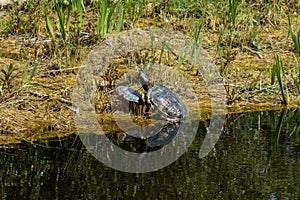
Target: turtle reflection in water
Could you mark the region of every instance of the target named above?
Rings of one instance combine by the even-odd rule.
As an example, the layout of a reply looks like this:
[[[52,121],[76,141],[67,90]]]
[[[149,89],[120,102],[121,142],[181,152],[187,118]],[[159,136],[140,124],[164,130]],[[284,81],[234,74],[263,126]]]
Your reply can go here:
[[[139,153],[147,151],[151,151],[156,150],[165,145],[171,142],[182,130],[185,127],[186,123],[182,122],[172,123],[174,122],[168,122],[158,129],[154,128],[151,130],[148,129],[144,130],[149,132],[144,133],[141,129],[137,129],[127,130],[126,133],[126,137],[121,140],[123,140],[122,144],[123,144],[122,148],[126,148],[126,150],[131,151],[132,149],[132,142],[136,144],[138,146],[135,146],[135,151],[138,151]],[[153,134],[156,130],[157,134]],[[142,135],[144,137],[138,137]],[[147,135],[146,137],[144,136]]]
[[[179,122],[177,123],[169,123],[165,124],[159,132],[155,135],[151,137],[146,140],[146,145],[149,147],[155,147],[164,145],[170,143],[181,131],[185,126],[187,124]]]
[[[117,90],[122,96],[125,100],[129,101],[130,110],[136,114],[134,105],[142,106],[142,111],[145,107],[147,112],[149,111],[151,106],[167,121],[157,133],[146,133],[147,137],[146,135],[141,133],[137,130],[127,131],[127,134],[135,137],[143,135],[146,140],[146,146],[151,147],[156,147],[161,146],[167,144],[173,140],[178,134],[185,125],[182,121],[188,118],[188,112],[184,104],[178,95],[168,88],[154,84],[151,88],[149,77],[144,73],[140,71],[138,79],[144,90],[144,94],[142,95],[137,91],[130,87],[122,85],[117,87]]]
[[[149,111],[149,107],[153,106],[155,110],[159,112],[163,117],[165,119],[169,122],[178,122],[188,118],[188,112],[184,104],[178,95],[168,88],[154,84],[151,88],[150,85],[150,81],[147,75],[141,71],[139,75],[139,80],[145,92],[143,96],[142,94],[128,86],[118,86],[117,89],[119,93],[123,96],[123,98],[129,101],[130,105],[133,103],[144,106],[146,107],[146,111]]]

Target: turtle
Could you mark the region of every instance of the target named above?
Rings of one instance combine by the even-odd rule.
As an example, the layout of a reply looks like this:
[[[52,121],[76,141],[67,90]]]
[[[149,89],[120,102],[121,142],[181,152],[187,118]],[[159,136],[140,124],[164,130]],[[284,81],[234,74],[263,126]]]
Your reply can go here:
[[[177,122],[188,118],[188,112],[184,104],[179,96],[169,88],[158,85],[155,82],[151,88],[151,86],[149,78],[143,71],[140,71],[139,78],[140,83],[141,83],[143,88],[147,93],[147,97],[150,102],[156,109],[167,121],[172,122]]]
[[[166,87],[160,86],[154,83],[153,86],[151,86],[149,78],[143,71],[140,71],[139,76],[139,80],[145,92],[143,96],[137,91],[128,86],[118,86],[117,89],[124,98],[130,102],[134,102],[141,105],[147,105],[145,106],[151,105],[169,122],[178,122],[188,118],[188,112],[184,104],[179,96],[170,89]]]

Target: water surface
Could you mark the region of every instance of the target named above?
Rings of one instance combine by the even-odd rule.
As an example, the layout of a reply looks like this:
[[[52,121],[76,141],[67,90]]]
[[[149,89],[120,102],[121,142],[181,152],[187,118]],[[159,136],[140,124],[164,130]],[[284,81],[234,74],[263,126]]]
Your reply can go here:
[[[300,141],[299,120],[300,112],[296,109],[287,111],[270,111],[240,114],[228,115],[223,133],[215,147],[206,158],[199,159],[198,155],[205,133],[205,125],[210,121],[200,122],[201,126],[198,131],[198,135],[186,153],[171,165],[155,172],[140,174],[134,174],[117,171],[104,165],[89,154],[85,149],[78,136],[72,135],[66,138],[54,138],[32,144],[24,142],[12,148],[0,148],[0,179],[1,183],[0,192],[2,199],[120,199],[124,198],[149,199],[300,199]]]

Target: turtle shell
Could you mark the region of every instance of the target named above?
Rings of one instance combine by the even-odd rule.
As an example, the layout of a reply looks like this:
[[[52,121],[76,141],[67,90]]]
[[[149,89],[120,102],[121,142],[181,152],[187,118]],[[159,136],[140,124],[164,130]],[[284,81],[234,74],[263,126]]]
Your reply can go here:
[[[148,90],[148,99],[149,99],[151,103],[167,120],[173,122],[177,122],[181,120],[182,119],[187,119],[188,117],[188,112],[184,104],[178,95],[168,88],[160,86],[154,84],[154,86]]]
[[[117,90],[123,97],[124,98],[129,101],[137,103],[139,103],[139,104],[143,102],[142,96],[139,92],[135,90],[130,87],[126,86],[119,86],[118,85]]]

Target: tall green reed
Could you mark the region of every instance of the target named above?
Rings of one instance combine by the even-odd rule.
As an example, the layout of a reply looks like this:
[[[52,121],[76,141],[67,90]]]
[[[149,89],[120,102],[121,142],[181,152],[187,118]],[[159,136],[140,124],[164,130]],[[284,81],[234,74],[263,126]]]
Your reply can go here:
[[[124,13],[126,13],[126,18],[127,16],[132,23],[132,26],[134,26],[134,25],[142,15],[145,10],[146,2],[147,4],[146,0],[124,0]]]
[[[289,95],[287,87],[286,88],[283,81],[283,77],[282,74],[284,73],[284,69],[283,66],[282,61],[277,54],[276,56],[275,54],[275,64],[273,66],[271,74],[271,84],[273,85],[275,82],[275,76],[277,77],[278,85],[279,83],[281,93],[282,101],[283,104],[288,105],[290,101]]]
[[[50,49],[51,53],[54,57],[59,59],[60,67],[61,68],[63,64],[61,58],[65,58],[65,66],[68,66],[71,60],[71,54],[75,52],[75,56],[72,58],[76,59],[78,58],[78,54],[80,50],[79,44],[80,36],[80,32],[82,27],[83,19],[83,13],[85,9],[84,5],[83,0],[79,0],[69,1],[65,3],[61,1],[55,0],[52,3],[52,10],[47,10],[47,2],[44,2],[44,10],[43,8],[44,13],[46,26],[48,34],[51,36],[52,40],[51,45],[52,45]],[[57,22],[55,27],[52,22],[50,15],[53,11],[56,17],[55,21]]]
[[[231,16],[232,24],[235,28],[235,26],[237,14],[238,1],[236,0],[228,0],[229,4],[229,12]]]
[[[117,36],[121,30],[123,26],[124,22],[124,12],[123,5],[122,1],[118,1],[114,3],[110,4],[108,0],[103,0],[102,2],[98,1],[98,7],[97,5],[99,15],[97,23],[96,32],[97,35],[100,41],[108,32],[115,28]]]
[[[288,17],[288,35],[291,36],[296,52],[300,58],[300,31],[297,31],[295,34],[292,28],[292,26],[291,21],[289,15]]]
[[[296,34],[293,30],[290,18],[288,15],[288,34],[291,38],[293,42],[296,53],[296,56],[295,54],[294,59],[296,62],[294,70],[294,73],[292,73],[292,77],[296,86],[297,86],[298,91],[300,92],[300,62],[299,64],[300,56],[300,31],[297,31]],[[298,76],[297,74],[298,72]]]

